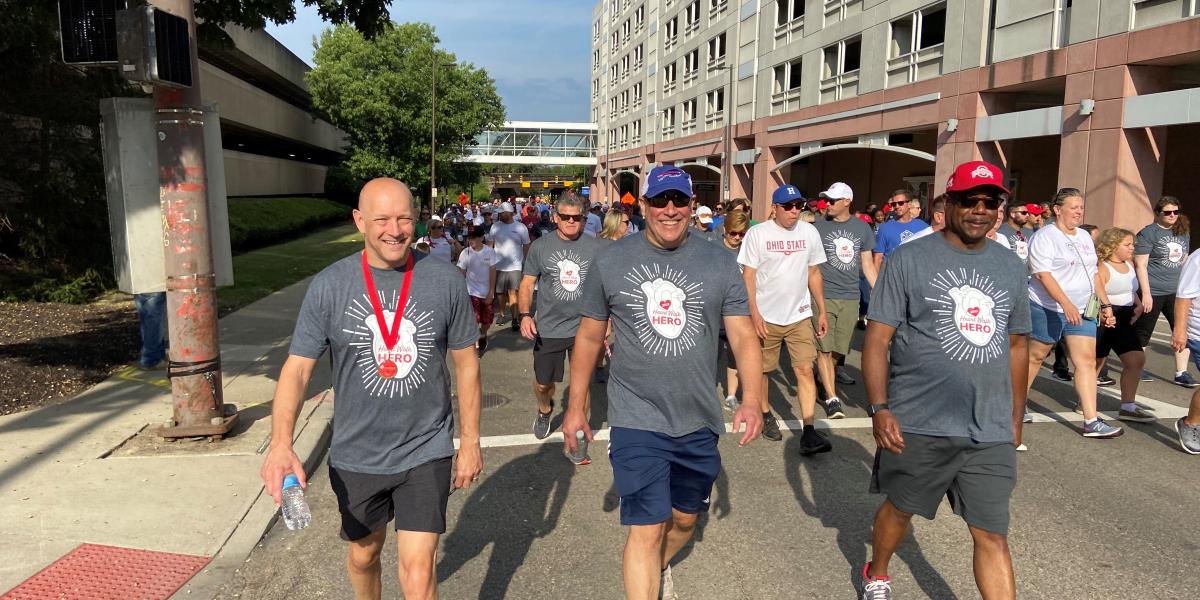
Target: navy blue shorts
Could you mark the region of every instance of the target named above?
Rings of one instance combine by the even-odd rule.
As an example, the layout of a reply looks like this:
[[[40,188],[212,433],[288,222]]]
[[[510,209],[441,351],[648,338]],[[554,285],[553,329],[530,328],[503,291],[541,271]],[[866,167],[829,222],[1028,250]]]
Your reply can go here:
[[[671,518],[673,509],[689,514],[707,513],[712,486],[721,470],[721,460],[717,449],[718,435],[706,428],[680,437],[671,437],[661,433],[618,427],[612,427],[610,433],[609,456],[614,473],[614,482],[620,498],[620,516],[622,525],[648,525],[666,522]]]

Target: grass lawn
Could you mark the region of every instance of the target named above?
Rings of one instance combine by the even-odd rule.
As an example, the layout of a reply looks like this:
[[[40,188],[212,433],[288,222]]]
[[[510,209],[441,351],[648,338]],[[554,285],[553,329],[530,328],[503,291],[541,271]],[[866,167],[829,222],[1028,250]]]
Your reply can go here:
[[[351,222],[308,234],[286,242],[250,251],[233,257],[233,265],[235,285],[218,289],[217,294],[220,315],[225,315],[316,273],[333,262],[351,254],[363,246],[362,237]]]

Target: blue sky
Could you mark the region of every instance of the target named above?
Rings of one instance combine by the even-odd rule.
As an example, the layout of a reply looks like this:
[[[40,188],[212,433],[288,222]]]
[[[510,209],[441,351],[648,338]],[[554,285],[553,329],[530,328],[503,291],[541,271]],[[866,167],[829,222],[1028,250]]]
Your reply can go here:
[[[390,10],[392,20],[398,22],[421,21],[434,25],[444,49],[454,53],[458,59],[485,68],[495,81],[510,120],[589,121],[590,44],[592,0],[393,0]],[[297,19],[284,26],[269,25],[266,31],[311,65],[313,40],[327,24],[321,21],[314,10],[297,1]]]

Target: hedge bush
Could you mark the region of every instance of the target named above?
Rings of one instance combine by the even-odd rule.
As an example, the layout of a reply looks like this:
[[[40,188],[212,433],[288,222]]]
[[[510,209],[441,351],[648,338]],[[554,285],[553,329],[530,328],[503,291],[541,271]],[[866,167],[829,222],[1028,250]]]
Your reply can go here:
[[[351,209],[343,204],[322,198],[298,197],[276,198],[228,198],[231,248],[236,253],[288,240],[298,234],[306,232],[321,226],[349,219]]]

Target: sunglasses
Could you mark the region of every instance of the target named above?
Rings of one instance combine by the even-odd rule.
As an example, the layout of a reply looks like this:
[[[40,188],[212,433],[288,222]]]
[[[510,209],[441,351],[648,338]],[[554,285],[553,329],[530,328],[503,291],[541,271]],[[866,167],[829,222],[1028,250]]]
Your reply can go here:
[[[1022,210],[1020,211],[1013,211],[1014,213],[1015,214],[1023,216],[1026,216],[1030,214],[1028,211]]]
[[[1168,216],[1176,215],[1180,213],[1181,212],[1178,209],[1174,210],[1161,210],[1159,211],[1161,215]]]
[[[626,224],[630,223],[630,220],[628,219],[622,219],[621,222],[621,224]]]
[[[688,206],[691,201],[691,197],[678,193],[668,193],[653,197],[649,197],[645,198],[646,202],[654,209],[666,209],[668,202],[677,208],[683,208]]]
[[[972,209],[976,207],[982,201],[986,210],[998,210],[1003,202],[1002,198],[990,195],[973,195],[971,196],[961,196],[953,199],[955,203],[959,208]]]
[[[736,232],[730,231],[726,231],[725,234],[727,237],[742,238],[746,235],[745,231]]]
[[[790,211],[804,208],[806,205],[806,203],[799,201],[789,201],[791,202],[781,203],[775,204],[776,207],[785,211]]]
[[[910,201],[902,201],[898,202],[891,202],[887,203],[888,206],[895,207],[901,207],[910,204]]]
[[[582,214],[578,214],[570,215],[555,211],[560,219],[570,222],[579,222],[583,221],[586,217]]]

